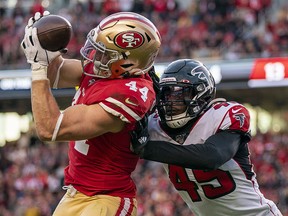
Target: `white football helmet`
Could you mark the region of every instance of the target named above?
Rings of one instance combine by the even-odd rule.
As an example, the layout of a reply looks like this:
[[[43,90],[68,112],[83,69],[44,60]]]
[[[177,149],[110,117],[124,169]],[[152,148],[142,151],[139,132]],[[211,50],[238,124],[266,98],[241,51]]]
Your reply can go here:
[[[152,22],[143,16],[132,12],[120,12],[111,15],[106,18],[95,28],[90,31],[85,44],[81,49],[81,54],[83,57],[82,64],[84,72],[87,75],[102,78],[119,78],[134,75],[140,75],[148,72],[153,65],[161,44],[161,38],[159,32]]]

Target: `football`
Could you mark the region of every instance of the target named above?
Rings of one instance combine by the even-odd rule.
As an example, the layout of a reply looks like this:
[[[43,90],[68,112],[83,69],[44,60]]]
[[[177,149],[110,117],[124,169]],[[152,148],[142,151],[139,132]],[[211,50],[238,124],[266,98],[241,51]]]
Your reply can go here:
[[[59,51],[67,47],[72,35],[72,27],[69,21],[63,17],[62,17],[58,15],[46,15],[48,16],[44,16],[32,25],[37,28],[37,33],[40,44],[43,48],[49,51]]]

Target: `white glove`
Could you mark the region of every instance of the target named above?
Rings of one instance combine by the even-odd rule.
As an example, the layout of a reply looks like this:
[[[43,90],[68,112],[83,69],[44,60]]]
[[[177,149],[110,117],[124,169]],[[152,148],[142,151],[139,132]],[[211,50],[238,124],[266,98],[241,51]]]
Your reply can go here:
[[[38,39],[37,32],[37,28],[32,25],[40,19],[41,19],[42,16],[38,11],[34,16],[29,19],[28,24],[25,28],[25,33],[24,38],[21,43],[21,46],[23,50],[26,57],[28,63],[32,65],[36,63],[41,65],[44,66],[48,66],[54,59],[60,55],[62,55],[60,51],[53,52],[46,50],[42,48]],[[51,13],[47,11],[43,12],[43,16],[47,16]]]

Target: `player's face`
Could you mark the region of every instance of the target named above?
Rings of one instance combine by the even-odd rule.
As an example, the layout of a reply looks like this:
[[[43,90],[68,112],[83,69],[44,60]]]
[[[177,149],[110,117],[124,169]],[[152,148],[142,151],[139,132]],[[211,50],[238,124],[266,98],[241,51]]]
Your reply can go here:
[[[174,86],[172,87],[164,87],[162,90],[167,106],[165,106],[166,115],[170,116],[174,116],[182,113],[186,111],[187,107],[186,103],[185,102],[185,98],[189,92],[187,88]]]
[[[82,47],[80,51],[83,58],[82,65],[83,63],[84,70],[86,74],[90,74],[92,72],[85,70],[85,66],[86,66],[91,63],[93,64],[93,70],[94,74],[98,77],[105,78],[111,77],[112,74],[111,69],[112,64],[120,60],[120,55],[117,51],[108,49],[100,42],[95,42],[90,39],[89,37],[84,46],[85,47]]]

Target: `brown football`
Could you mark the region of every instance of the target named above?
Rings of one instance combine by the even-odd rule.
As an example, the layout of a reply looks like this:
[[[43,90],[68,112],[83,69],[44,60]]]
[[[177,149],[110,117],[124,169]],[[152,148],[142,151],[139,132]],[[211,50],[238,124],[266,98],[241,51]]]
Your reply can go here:
[[[72,35],[72,27],[69,21],[63,17],[62,17],[58,15],[46,15],[48,16],[44,16],[34,23],[33,27],[37,27],[37,33],[39,41],[42,47],[43,48],[50,51],[59,51],[67,47]]]

